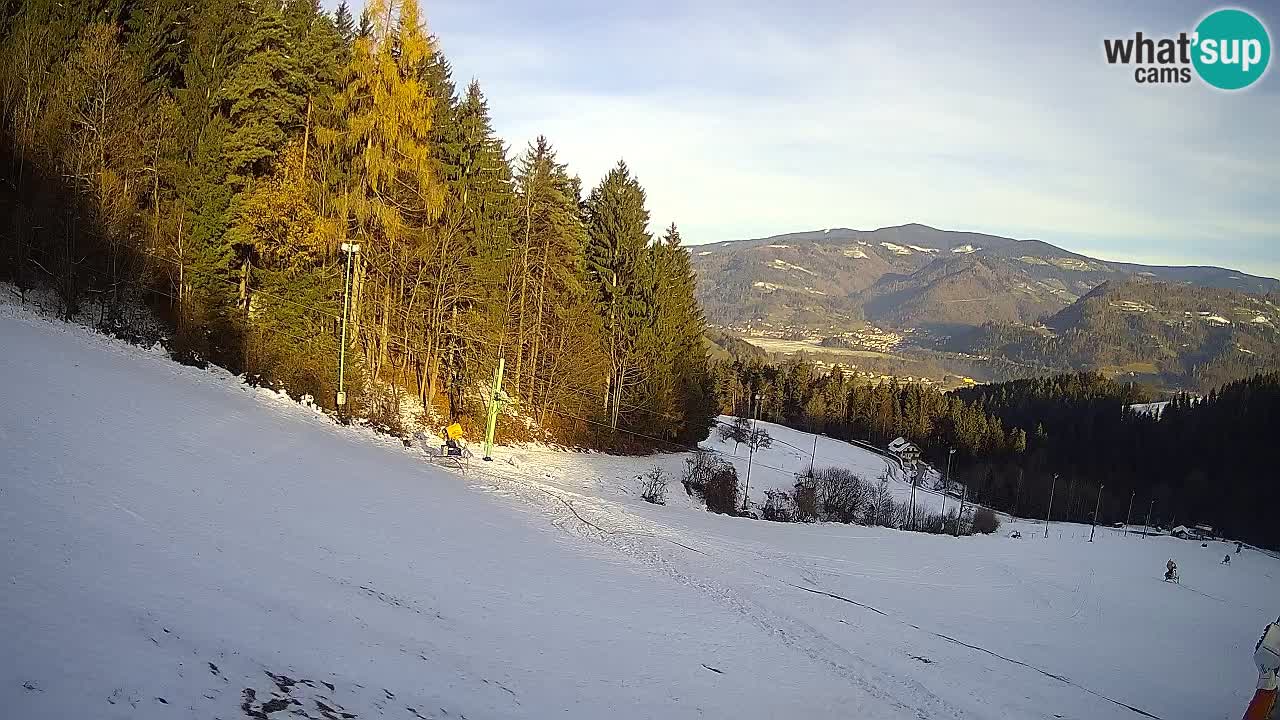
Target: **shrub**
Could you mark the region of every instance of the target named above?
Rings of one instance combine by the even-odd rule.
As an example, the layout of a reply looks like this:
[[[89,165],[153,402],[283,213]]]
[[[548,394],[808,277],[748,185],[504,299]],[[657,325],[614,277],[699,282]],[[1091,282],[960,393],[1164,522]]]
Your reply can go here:
[[[692,495],[696,494],[700,497],[717,464],[724,463],[711,452],[699,450],[694,452],[686,461],[682,482],[687,494]]]
[[[766,502],[761,512],[761,516],[765,521],[784,522],[795,522],[796,514],[794,510],[794,502],[790,494],[780,490],[766,490]]]
[[[366,388],[367,416],[370,426],[377,431],[398,437],[403,437],[407,435],[403,426],[401,412],[401,391],[397,388],[379,383],[375,383]]]
[[[705,502],[708,509],[720,513],[732,514],[736,512],[738,501],[738,483],[736,470],[732,464],[706,451],[697,451],[687,459],[682,484],[690,495],[695,494]]]
[[[845,468],[831,467],[815,471],[811,484],[815,493],[815,513],[821,520],[848,523],[856,522],[866,504],[869,492],[865,482],[853,472]]]
[[[990,508],[980,507],[975,510],[970,526],[971,533],[975,533],[990,534],[995,532],[999,529],[1000,523],[999,519]]]
[[[916,529],[922,532],[933,534],[948,534],[949,528],[953,529],[953,526],[948,526],[948,518],[954,518],[954,513],[945,516],[940,513],[926,513],[917,516],[918,527]]]
[[[703,497],[708,509],[718,513],[729,514],[736,514],[738,507],[738,480],[735,467],[731,464],[722,461],[713,471],[704,488]]]
[[[896,518],[898,513],[897,506],[893,499],[889,484],[888,473],[880,477],[877,486],[871,491],[865,513],[866,524],[875,526],[890,527],[895,527]]]
[[[660,468],[655,466],[641,477],[641,499],[654,504],[665,505],[668,483],[667,474]]]
[[[817,492],[814,481],[810,478],[801,478],[796,481],[792,500],[795,510],[795,520],[799,522],[815,522],[818,518]]]

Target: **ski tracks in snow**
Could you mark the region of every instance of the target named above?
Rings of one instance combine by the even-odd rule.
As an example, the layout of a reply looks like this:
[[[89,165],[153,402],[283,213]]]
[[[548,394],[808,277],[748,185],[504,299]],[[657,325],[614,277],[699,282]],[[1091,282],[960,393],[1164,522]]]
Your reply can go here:
[[[551,523],[562,531],[584,537],[662,572],[681,584],[694,588],[742,616],[760,632],[838,676],[870,698],[896,709],[895,717],[906,715],[922,719],[963,718],[967,715],[910,677],[888,673],[863,656],[854,655],[815,627],[791,615],[780,614],[749,598],[750,593],[710,578],[708,573],[693,569],[690,562],[677,559],[670,551],[677,549],[713,565],[738,565],[738,559],[714,552],[715,542],[702,537],[708,550],[698,549],[685,535],[634,515],[612,501],[575,493],[529,478],[517,470],[508,474],[472,467],[468,474],[476,489],[519,499],[551,518]],[[781,586],[796,586],[747,568],[749,572]]]

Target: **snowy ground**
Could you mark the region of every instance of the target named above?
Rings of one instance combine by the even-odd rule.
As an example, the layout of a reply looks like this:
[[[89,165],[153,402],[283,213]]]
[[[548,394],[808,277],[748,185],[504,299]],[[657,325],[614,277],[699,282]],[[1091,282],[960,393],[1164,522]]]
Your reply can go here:
[[[1065,718],[1238,718],[1253,690],[1252,648],[1262,627],[1280,611],[1280,560],[1252,551],[1219,566],[1225,547],[1101,531],[1091,545],[1078,526],[1017,525],[1025,537],[954,538],[840,525],[781,525],[708,514],[694,507],[676,484],[665,508],[638,501],[633,477],[656,460],[501,447],[494,464],[475,463],[465,475],[426,463],[418,451],[349,427],[221,373],[177,366],[157,351],[144,351],[0,304],[0,376],[6,379],[0,430],[0,659],[0,716],[19,718],[284,717],[341,718],[654,717]],[[752,484],[788,486],[787,473],[753,467]],[[1158,576],[1170,556],[1184,569],[1181,587],[1163,583]],[[877,475],[875,455],[849,450],[843,460]],[[792,460],[767,452],[767,463],[787,471],[807,461],[807,448]],[[818,465],[837,454],[839,443],[822,440]],[[684,457],[668,454],[655,459],[674,469]]]
[[[823,436],[814,435],[761,420],[756,427],[769,432],[772,442],[770,447],[751,453],[747,445],[721,440],[715,431],[699,446],[734,464],[740,479],[746,484],[750,467],[748,490],[753,506],[758,508],[766,502],[765,492],[770,489],[793,490],[797,474],[806,474],[813,467],[817,469],[834,466],[850,469],[872,486],[886,473],[896,502],[908,503],[911,495],[911,486],[897,462],[858,446]],[[531,465],[538,470],[545,481],[572,487],[599,488],[607,493],[611,489],[626,495],[636,476],[656,466],[676,480],[680,476],[690,453],[669,453],[643,458],[610,456],[598,453],[567,453],[555,448],[528,446],[503,451],[504,459],[517,466]],[[942,494],[928,489],[936,481],[935,473],[927,469],[928,478],[917,488],[916,504],[920,511],[940,512],[943,504]],[[954,512],[959,506],[958,499],[948,498],[945,506]],[[731,424],[733,417],[721,416],[718,421]],[[953,491],[958,492],[959,484],[953,484]],[[682,491],[673,481],[673,490]]]

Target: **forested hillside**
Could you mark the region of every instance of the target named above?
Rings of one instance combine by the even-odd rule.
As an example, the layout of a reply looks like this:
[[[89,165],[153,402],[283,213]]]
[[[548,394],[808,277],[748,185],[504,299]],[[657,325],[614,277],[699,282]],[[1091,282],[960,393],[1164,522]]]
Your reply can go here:
[[[0,276],[24,291],[37,285],[54,288],[67,317],[91,312],[102,329],[137,334],[127,310],[145,303],[167,322],[170,349],[189,362],[213,362],[334,408],[343,338],[348,413],[397,430],[405,391],[443,418],[478,419],[498,359],[505,359],[505,388],[526,420],[571,442],[610,442],[645,435],[685,441],[705,436],[714,408],[690,261],[674,223],[658,239],[650,236],[644,189],[622,161],[589,192],[542,137],[511,157],[492,129],[487,99],[476,82],[459,89],[415,0],[370,0],[356,19],[344,1],[331,16],[314,0],[99,0],[92,2],[12,0],[0,4]]]
[[[713,366],[724,413],[759,418],[838,438],[867,441],[882,447],[900,435],[921,446],[926,459],[944,474],[951,449],[951,478],[964,483],[972,500],[1027,517],[1045,518],[1053,492],[1053,518],[1088,522],[1100,495],[1102,522],[1124,521],[1132,499],[1134,521],[1144,520],[1150,508],[1154,522],[1209,523],[1236,537],[1274,546],[1280,545],[1280,525],[1274,521],[1274,484],[1269,439],[1280,419],[1280,375],[1274,372],[1227,384],[1194,403],[1185,396],[1177,397],[1159,417],[1130,410],[1128,406],[1154,399],[1142,385],[1121,384],[1094,373],[1065,374],[975,387],[947,393],[917,384],[880,383],[872,386],[839,371],[825,372],[800,360],[774,366],[760,360],[734,360]]]
[[[1211,388],[1280,366],[1280,298],[1274,292],[1262,295],[1131,278],[1120,282],[1107,282],[1046,320],[1044,327],[992,322],[956,340],[956,349],[1040,367],[1068,370],[1100,370],[1144,375],[1176,387],[1193,388],[1206,393]]]
[[[1102,502],[1112,510],[1104,515],[1108,521],[1121,516],[1115,512],[1127,505],[1128,491],[1136,491],[1135,519],[1145,516],[1140,503],[1154,499],[1156,517],[1166,522],[1209,523],[1227,533],[1275,547],[1280,545],[1280,524],[1275,521],[1275,488],[1272,446],[1275,426],[1280,422],[1280,373],[1271,371],[1216,388],[1199,400],[1179,395],[1158,415],[1128,410],[1127,405],[1147,399],[1140,390],[1088,373],[1023,380],[956,391],[958,396],[1008,423],[1038,424],[1028,441],[1026,468],[1045,467],[1093,485],[1106,484]]]

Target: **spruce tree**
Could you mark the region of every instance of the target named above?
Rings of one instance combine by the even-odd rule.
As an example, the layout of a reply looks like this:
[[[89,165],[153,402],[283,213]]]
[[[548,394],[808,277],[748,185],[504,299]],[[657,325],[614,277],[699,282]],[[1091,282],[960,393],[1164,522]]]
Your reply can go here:
[[[628,401],[631,392],[643,383],[650,368],[644,357],[649,348],[643,333],[652,323],[652,264],[647,249],[651,241],[648,231],[649,214],[645,206],[645,192],[621,160],[591,193],[587,201],[588,237],[586,256],[588,275],[595,292],[597,305],[605,327],[605,345],[611,366],[607,381],[604,406],[612,426],[617,428],[623,404]]]
[[[190,47],[187,38],[194,8],[188,0],[156,0],[146,3],[140,3],[132,9],[126,24],[126,49],[140,63],[144,80],[153,92],[166,92],[178,87],[182,80],[182,68]]]
[[[240,58],[226,84],[217,96],[231,125],[225,146],[230,182],[236,187],[244,187],[252,177],[264,173],[286,141],[288,130],[302,126],[305,107],[305,81],[278,2],[264,0],[255,7],[254,21],[239,41],[236,54]]]
[[[663,375],[662,382],[651,381],[649,385],[651,394],[660,388],[667,389],[667,397],[653,397],[653,403],[657,411],[654,417],[663,419],[664,430],[683,441],[698,441],[709,431],[712,419],[717,413],[713,385],[704,344],[705,323],[702,312],[696,300],[696,281],[688,251],[682,246],[679,232],[673,222],[653,249],[656,280],[654,330],[659,349],[655,356],[658,364],[654,372]]]
[[[341,0],[338,5],[335,12],[333,23],[337,32],[345,47],[350,48],[354,42],[356,35],[356,29],[354,20],[348,5],[347,0]]]
[[[580,217],[579,182],[568,174],[549,141],[541,136],[529,145],[516,164],[514,222],[507,286],[508,346],[514,349],[517,385],[522,398],[527,399],[543,424],[561,408],[575,415],[592,412],[594,398],[583,395],[581,388],[592,386],[606,378],[606,360],[600,340],[601,321],[594,308],[594,297],[584,284],[586,231]]]

